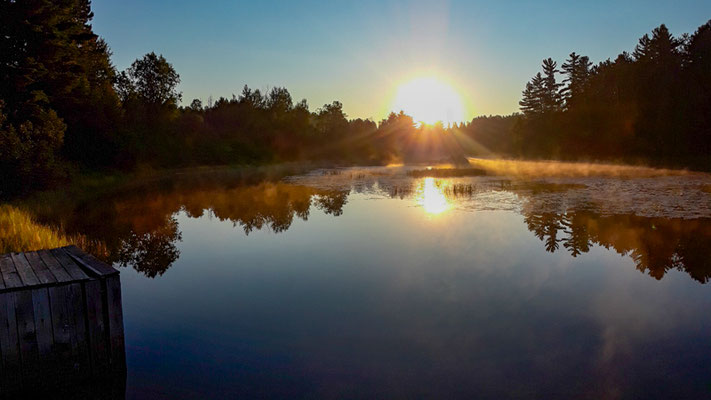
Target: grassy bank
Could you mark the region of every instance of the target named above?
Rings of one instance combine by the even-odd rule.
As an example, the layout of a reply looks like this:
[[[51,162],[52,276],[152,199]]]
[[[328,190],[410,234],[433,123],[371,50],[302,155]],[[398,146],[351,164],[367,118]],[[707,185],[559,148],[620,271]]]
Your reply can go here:
[[[97,254],[101,255],[103,246],[88,239],[83,235],[66,235],[60,229],[44,225],[36,221],[29,212],[18,207],[3,203],[0,207],[0,254],[12,252],[32,251],[42,249],[54,248],[74,244],[83,248],[91,249]]]

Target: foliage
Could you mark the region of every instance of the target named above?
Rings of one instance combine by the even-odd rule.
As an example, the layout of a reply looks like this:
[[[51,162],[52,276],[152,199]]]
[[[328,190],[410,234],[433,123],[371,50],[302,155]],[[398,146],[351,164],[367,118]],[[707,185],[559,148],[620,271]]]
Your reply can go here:
[[[180,74],[164,56],[151,52],[134,61],[127,70],[117,73],[111,63],[109,46],[92,31],[89,0],[0,1],[0,195],[7,196],[54,184],[66,178],[68,170],[82,169],[86,171],[153,169],[209,165],[262,164],[287,161],[322,160],[346,164],[381,164],[393,162],[461,162],[469,155],[501,154],[535,158],[643,160],[668,165],[711,169],[711,20],[692,35],[673,36],[663,24],[641,39],[631,54],[624,52],[613,61],[608,59],[593,66],[588,58],[573,52],[560,66],[551,57],[542,61],[542,69],[525,86],[520,103],[522,115],[482,117],[452,126],[418,126],[406,113],[392,113],[380,122],[348,118],[338,100],[311,111],[306,100],[296,101],[284,86],[262,91],[245,86],[240,94],[212,101],[193,100],[185,107],[181,107]]]
[[[23,121],[16,125],[11,124],[3,111],[3,104],[0,100],[0,195],[6,196],[11,195],[23,190],[28,190],[44,186],[62,176],[63,168],[58,159],[58,152],[62,144],[65,130],[65,125],[53,110],[38,108],[35,115],[30,119]]]
[[[110,52],[107,45],[92,32],[90,22],[93,16],[88,0],[67,0],[59,2],[43,0],[14,2],[8,1],[0,2],[0,99],[4,101],[8,124],[19,130],[29,122],[33,129],[27,131],[44,135],[47,130],[58,128],[57,116],[67,127],[58,130],[56,136],[64,135],[62,153],[70,159],[93,165],[103,161],[112,138],[114,126],[120,115],[120,110],[116,95],[113,90],[114,69],[110,62]],[[38,174],[55,167],[51,164],[38,164]],[[52,162],[59,158],[44,155],[42,159]],[[14,173],[2,171],[4,175]],[[31,135],[27,140],[34,140]]]
[[[139,101],[144,105],[150,105],[168,107],[177,105],[183,95],[176,89],[180,81],[179,75],[172,66],[163,56],[150,52],[140,59],[135,60],[129,68],[121,73],[117,80],[116,90],[122,102],[126,103],[134,99]]]
[[[593,66],[587,57],[572,53],[562,66],[562,71],[557,71],[555,62],[549,58],[543,61],[543,74],[537,73],[525,87],[520,104],[524,117],[514,127],[515,145],[513,152],[521,156],[531,157],[575,159],[613,159],[642,160],[660,165],[683,166],[707,169],[711,167],[708,157],[711,151],[711,85],[711,20],[690,36],[686,35],[675,38],[663,24],[640,39],[632,54],[624,52],[613,61],[607,60]],[[556,74],[562,72],[565,77],[562,85],[556,82]]]

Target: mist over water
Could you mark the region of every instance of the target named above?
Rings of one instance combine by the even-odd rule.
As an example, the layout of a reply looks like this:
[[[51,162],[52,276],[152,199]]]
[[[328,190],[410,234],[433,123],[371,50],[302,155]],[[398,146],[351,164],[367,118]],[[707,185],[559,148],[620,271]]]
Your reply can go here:
[[[680,218],[711,218],[711,175],[684,171],[631,166],[598,164],[470,159],[473,169],[462,169],[447,164],[434,167],[408,166],[353,168],[338,170],[319,170],[309,174],[288,178],[288,182],[335,190],[350,190],[394,197],[403,196],[412,192],[420,181],[412,178],[413,172],[426,177],[429,171],[434,183],[445,193],[458,191],[462,195],[453,202],[454,207],[473,210],[502,210],[519,211],[526,208],[550,212],[564,212],[578,209],[594,211],[604,215],[621,214],[633,214],[638,216]],[[436,168],[445,168],[446,173]]]
[[[686,176],[695,174],[686,170],[655,168],[651,167],[595,163],[549,161],[532,161],[497,159],[468,158],[469,163],[474,166],[496,175],[507,175],[530,178],[553,177],[609,177],[632,178],[647,178],[665,176]]]

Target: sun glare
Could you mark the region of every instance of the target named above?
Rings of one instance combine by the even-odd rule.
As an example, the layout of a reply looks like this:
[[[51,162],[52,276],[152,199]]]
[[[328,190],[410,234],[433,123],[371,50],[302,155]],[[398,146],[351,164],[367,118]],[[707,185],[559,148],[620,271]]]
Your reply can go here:
[[[396,112],[402,110],[407,114],[413,117],[415,121],[431,124],[441,121],[446,125],[455,122],[461,122],[465,116],[460,95],[449,85],[433,77],[420,77],[403,84],[398,89],[392,109]]]
[[[432,177],[429,177],[424,179],[419,188],[416,197],[417,203],[422,206],[426,213],[432,215],[437,215],[442,213],[450,208],[450,205],[446,197],[441,188],[440,188]]]

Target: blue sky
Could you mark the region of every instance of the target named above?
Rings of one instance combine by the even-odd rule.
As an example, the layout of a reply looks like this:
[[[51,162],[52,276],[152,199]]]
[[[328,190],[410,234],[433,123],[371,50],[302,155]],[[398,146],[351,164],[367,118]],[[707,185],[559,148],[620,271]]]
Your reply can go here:
[[[525,83],[536,73],[543,58],[551,57],[561,62],[572,51],[587,55],[595,62],[614,57],[623,50],[632,51],[639,37],[664,22],[674,34],[690,33],[711,18],[711,1],[567,1],[339,1],[207,1],[93,0],[94,30],[109,42],[116,67],[123,70],[135,59],[150,51],[163,54],[180,73],[183,102],[239,94],[243,85],[263,89],[275,86],[287,86],[295,100],[306,98],[312,110],[334,100],[341,100],[348,116],[379,119],[389,111],[398,85],[416,76],[435,75],[453,85],[466,102],[467,119],[482,114],[507,114],[517,110],[520,93]]]

